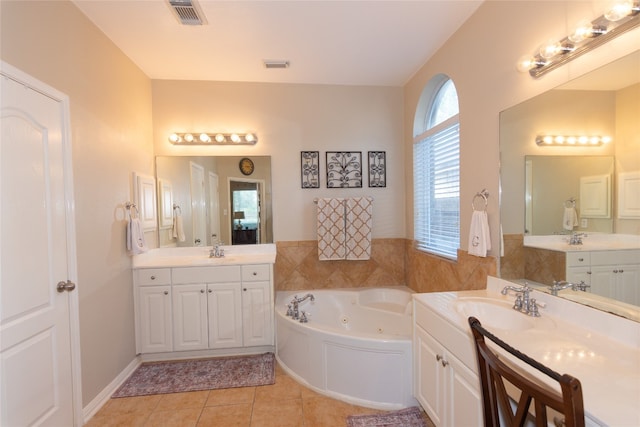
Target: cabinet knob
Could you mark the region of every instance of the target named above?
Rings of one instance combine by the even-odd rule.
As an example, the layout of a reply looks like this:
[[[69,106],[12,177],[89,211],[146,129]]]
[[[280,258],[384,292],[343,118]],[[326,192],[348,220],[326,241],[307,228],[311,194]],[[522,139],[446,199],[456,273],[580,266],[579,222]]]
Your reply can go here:
[[[257,276],[257,272],[254,271],[252,274],[253,276]]]
[[[151,280],[155,280],[156,278],[156,277],[152,275],[150,278]]]
[[[624,273],[624,271],[625,270],[621,269],[617,271],[620,273]]]
[[[579,258],[578,260],[579,262],[583,262],[584,260],[584,258]]]
[[[170,293],[167,291],[162,292],[165,294],[163,295],[167,295]]]
[[[436,360],[441,363],[443,367],[445,367],[449,364],[444,358],[444,357],[438,354],[436,356]]]
[[[202,289],[201,288],[200,293],[205,293],[205,291],[206,290]]]
[[[208,293],[212,293],[212,289],[208,289]]]
[[[247,288],[243,288],[243,291],[247,291]]]

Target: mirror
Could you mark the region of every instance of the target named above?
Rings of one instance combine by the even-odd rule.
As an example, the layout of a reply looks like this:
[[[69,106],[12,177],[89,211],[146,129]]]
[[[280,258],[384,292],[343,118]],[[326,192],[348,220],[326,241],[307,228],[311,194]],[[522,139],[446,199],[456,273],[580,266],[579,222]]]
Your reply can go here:
[[[640,172],[640,157],[637,150],[640,82],[640,50],[563,85],[501,112],[500,117],[500,178],[501,194],[500,207],[503,238],[503,255],[500,260],[500,277],[509,280],[550,285],[550,274],[541,281],[540,268],[552,270],[554,279],[565,279],[571,265],[563,249],[548,248],[538,243],[545,239],[566,239],[574,231],[587,234],[586,243],[600,238],[615,242],[632,242],[630,247],[640,248],[640,218],[621,214],[625,201],[617,197],[621,187],[621,175]],[[607,297],[567,290],[559,292],[559,296],[574,299],[581,299],[582,303],[640,321],[640,307]],[[535,137],[543,134],[575,135],[579,134],[611,136],[614,142],[598,147],[558,147],[536,146]],[[595,215],[584,214],[588,209],[585,192],[581,193],[581,177],[585,188],[592,183],[584,178],[598,177],[595,187],[606,192],[608,199],[599,205]],[[570,227],[563,227],[564,207],[571,206],[574,200],[577,214],[577,225]],[[638,272],[631,281],[640,282],[640,258],[638,263],[630,266],[630,270]],[[587,243],[578,250],[588,250]]]
[[[253,164],[253,170],[248,176],[241,172],[240,163],[246,156],[156,156],[156,177],[158,185],[159,225],[158,242],[160,247],[191,246],[211,246],[217,242],[221,242],[227,245],[243,244],[273,243],[272,220],[271,173],[271,156],[248,156]]]

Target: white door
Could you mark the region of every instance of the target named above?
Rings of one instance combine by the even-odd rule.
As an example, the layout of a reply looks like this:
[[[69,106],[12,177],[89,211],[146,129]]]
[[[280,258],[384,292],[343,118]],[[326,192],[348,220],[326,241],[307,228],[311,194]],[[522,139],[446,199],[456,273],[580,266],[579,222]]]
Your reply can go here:
[[[206,233],[206,207],[204,181],[204,167],[190,161],[191,198],[193,229],[193,246],[207,246]]]
[[[242,306],[243,342],[244,346],[273,345],[272,339],[273,335],[272,330],[272,322],[271,318],[272,312],[270,306],[270,282],[262,282],[242,283]]]
[[[208,348],[207,307],[206,284],[182,284],[172,287],[172,292],[173,342],[175,351],[193,350],[204,349]]]
[[[138,311],[140,327],[139,347],[138,351],[142,353],[149,353],[173,351],[172,333],[171,290],[171,285],[164,285],[162,286],[144,286],[139,288],[139,306]]]
[[[2,63],[0,121],[1,134],[0,167],[0,212],[1,234],[0,259],[0,360],[1,394],[0,425],[7,426],[44,425],[61,426],[81,425],[78,370],[77,365],[77,291],[73,290],[76,273],[75,260],[75,236],[72,213],[73,203],[70,146],[67,134],[68,106],[66,98],[49,88],[42,89],[39,82],[34,82],[36,90],[8,78],[5,73],[24,81],[33,79]],[[43,94],[54,92],[54,99]]]
[[[242,307],[240,289],[240,283],[230,283],[228,284],[208,284],[208,292],[209,346],[215,349],[222,348],[243,347]]]
[[[213,245],[221,240],[220,229],[220,220],[219,183],[219,179],[218,175],[211,172],[209,172],[209,214],[211,241],[211,245]]]

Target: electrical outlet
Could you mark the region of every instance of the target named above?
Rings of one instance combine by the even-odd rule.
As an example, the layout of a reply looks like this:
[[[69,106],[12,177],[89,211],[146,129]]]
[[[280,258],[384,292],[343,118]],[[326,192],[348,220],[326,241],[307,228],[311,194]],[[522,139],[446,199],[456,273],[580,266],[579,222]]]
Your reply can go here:
[[[584,218],[581,219],[581,225],[580,223],[581,228],[587,228],[588,226],[588,219]]]

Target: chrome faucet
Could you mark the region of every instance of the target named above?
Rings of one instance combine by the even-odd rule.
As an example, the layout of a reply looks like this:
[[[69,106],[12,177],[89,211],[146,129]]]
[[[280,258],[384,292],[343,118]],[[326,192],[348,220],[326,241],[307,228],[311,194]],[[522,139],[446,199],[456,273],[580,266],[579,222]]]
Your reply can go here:
[[[307,317],[307,313],[303,311],[302,314],[302,318],[300,315],[299,308],[299,304],[308,299],[314,302],[315,297],[310,293],[302,297],[294,296],[291,302],[287,305],[288,309],[286,315],[290,317],[295,320],[299,320],[300,322],[305,323],[308,321]]]
[[[222,243],[221,244],[220,242],[215,244],[213,248],[210,250],[209,257],[212,258],[220,258],[224,257],[224,248],[221,247]]]
[[[538,310],[538,306],[535,298],[530,298],[530,292],[534,289],[530,288],[526,282],[523,287],[509,286],[505,286],[500,293],[503,295],[507,295],[510,290],[517,294],[513,309],[533,317],[540,317],[540,314]]]
[[[581,245],[583,244],[582,239],[583,237],[587,237],[587,233],[583,233],[573,232],[569,239],[569,245]]]
[[[549,289],[552,295],[556,296],[558,295],[558,291],[570,288],[574,291],[581,291],[586,292],[586,289],[590,287],[584,281],[580,281],[580,283],[572,283],[565,280],[560,281],[553,281],[553,285],[550,286]]]

